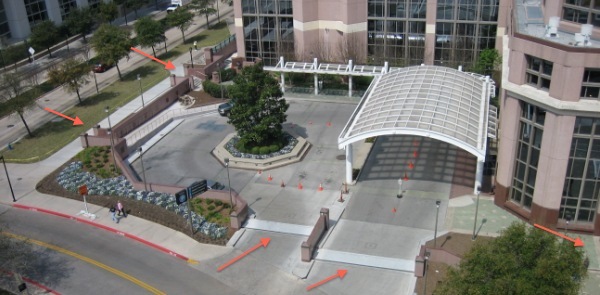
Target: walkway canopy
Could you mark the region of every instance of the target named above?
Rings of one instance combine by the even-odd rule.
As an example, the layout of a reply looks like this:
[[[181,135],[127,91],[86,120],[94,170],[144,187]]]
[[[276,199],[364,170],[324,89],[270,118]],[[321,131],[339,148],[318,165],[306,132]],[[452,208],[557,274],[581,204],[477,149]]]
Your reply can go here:
[[[347,149],[347,158],[352,156],[348,151],[348,146],[353,143],[373,136],[392,135],[412,135],[430,137],[456,146],[474,155],[478,160],[478,180],[475,184],[480,185],[482,169],[487,147],[487,137],[496,138],[497,109],[489,104],[489,99],[495,94],[495,85],[488,77],[444,67],[423,65],[403,68],[394,68],[389,72],[376,77],[338,138],[338,147]]]

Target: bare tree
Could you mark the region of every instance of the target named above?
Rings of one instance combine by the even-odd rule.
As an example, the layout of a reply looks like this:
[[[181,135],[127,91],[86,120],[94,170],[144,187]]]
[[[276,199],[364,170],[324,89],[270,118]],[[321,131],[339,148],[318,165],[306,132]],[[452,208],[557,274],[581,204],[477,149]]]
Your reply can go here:
[[[6,72],[2,77],[0,81],[0,86],[3,91],[1,91],[3,100],[7,102],[6,106],[12,113],[16,113],[21,119],[30,137],[34,137],[24,118],[24,113],[35,106],[35,99],[37,96],[37,91],[33,87],[31,91],[27,91],[29,85],[24,85],[21,73]]]
[[[338,51],[340,56],[341,62],[348,63],[350,59],[356,64],[360,63],[364,63],[366,59],[366,43],[359,37],[357,33],[350,33],[344,35],[338,44],[339,48]]]

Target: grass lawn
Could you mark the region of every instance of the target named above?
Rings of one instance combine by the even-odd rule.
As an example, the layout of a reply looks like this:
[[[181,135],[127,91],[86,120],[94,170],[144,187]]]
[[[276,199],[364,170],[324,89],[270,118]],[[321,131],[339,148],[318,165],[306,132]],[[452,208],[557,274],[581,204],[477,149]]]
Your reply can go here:
[[[45,159],[75,139],[82,133],[90,129],[106,117],[105,107],[110,105],[111,111],[126,104],[139,95],[139,83],[137,79],[137,73],[142,77],[144,91],[152,87],[169,76],[169,72],[164,69],[164,65],[149,60],[149,62],[124,76],[122,81],[117,81],[104,89],[98,94],[85,98],[83,102],[64,112],[68,116],[73,118],[77,115],[85,124],[81,126],[72,126],[72,121],[58,118],[45,124],[33,132],[35,137],[28,136],[13,144],[13,150],[3,150],[2,152],[7,162],[26,163],[36,162]],[[189,44],[197,40],[199,47],[215,45],[229,36],[228,27],[224,24],[215,26],[210,30],[201,32],[195,36],[187,37],[186,44],[179,45],[165,54],[158,57],[163,60],[167,60],[188,53]]]

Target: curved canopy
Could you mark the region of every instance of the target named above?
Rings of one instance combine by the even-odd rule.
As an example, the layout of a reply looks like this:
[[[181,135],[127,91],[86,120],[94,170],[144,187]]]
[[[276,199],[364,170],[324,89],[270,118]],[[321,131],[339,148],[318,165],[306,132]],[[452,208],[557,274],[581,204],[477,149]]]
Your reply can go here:
[[[401,134],[431,137],[454,145],[467,151],[483,161],[485,157],[488,132],[488,119],[490,127],[495,125],[495,116],[489,118],[490,113],[495,114],[495,108],[489,105],[489,97],[494,94],[493,84],[488,77],[439,66],[416,66],[396,69],[376,77],[347,124],[338,138],[338,146],[341,150],[347,145],[366,138],[376,136]],[[491,136],[495,136],[495,130],[492,130]]]

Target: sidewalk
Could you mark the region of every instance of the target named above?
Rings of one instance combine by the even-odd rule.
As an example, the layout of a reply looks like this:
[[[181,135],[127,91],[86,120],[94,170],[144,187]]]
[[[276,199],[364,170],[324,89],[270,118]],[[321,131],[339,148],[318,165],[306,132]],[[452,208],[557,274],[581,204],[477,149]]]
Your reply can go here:
[[[25,113],[25,119],[31,130],[35,130],[53,118],[53,115],[43,110],[43,108],[47,107],[57,111],[62,112],[77,104],[78,100],[76,95],[67,93],[62,86],[40,97],[37,101],[37,107],[34,107]],[[27,134],[26,130],[19,116],[11,115],[0,119],[0,150],[5,148],[9,144],[17,141]],[[146,63],[148,59],[138,54],[132,53],[128,61],[126,58],[118,62],[123,76]],[[115,67],[108,71],[100,74],[96,74],[99,89],[104,89],[119,79]],[[205,17],[195,16],[193,23],[186,31],[186,37],[192,36],[205,29],[206,23]],[[171,28],[166,32],[168,48],[170,49],[181,43],[182,39],[181,32],[178,28]],[[95,85],[92,77],[89,83],[81,88],[80,92],[83,100],[96,93]],[[223,4],[220,8],[221,20],[227,20],[232,17],[233,8]],[[210,16],[209,21],[214,24],[217,18],[215,14]],[[71,43],[69,48],[76,48],[76,43],[80,46],[82,41]],[[183,55],[176,60],[189,60],[189,55]],[[202,54],[199,50],[195,55]],[[90,52],[90,57],[93,57],[93,52]],[[129,21],[130,26],[134,21]],[[156,13],[165,13],[160,11]]]

